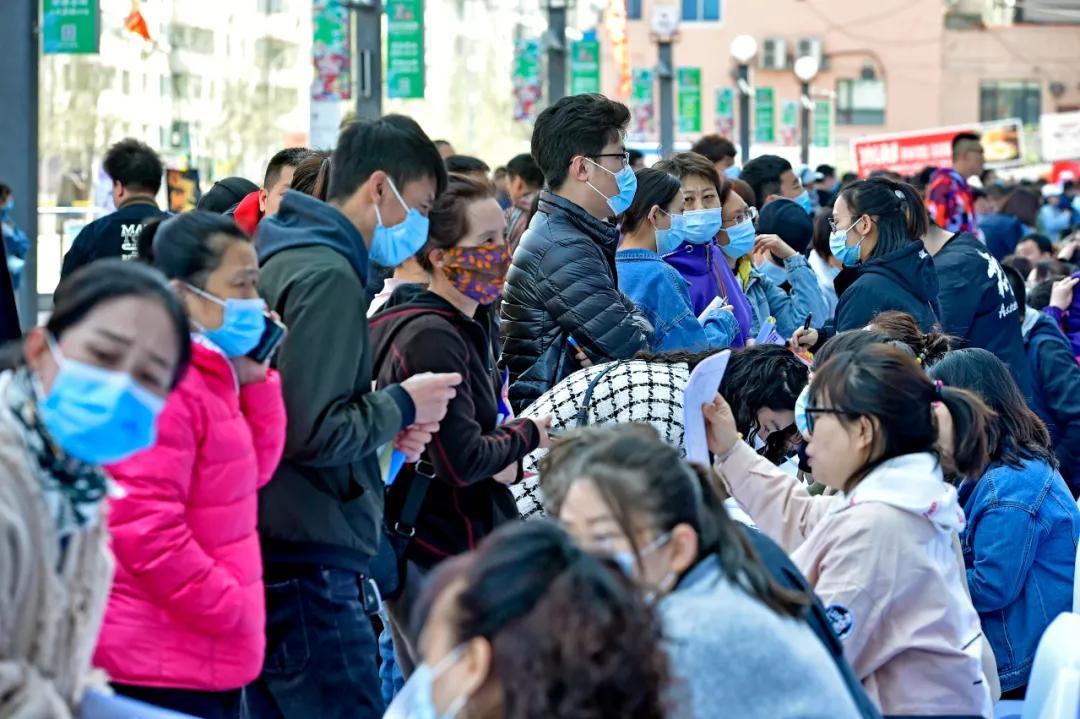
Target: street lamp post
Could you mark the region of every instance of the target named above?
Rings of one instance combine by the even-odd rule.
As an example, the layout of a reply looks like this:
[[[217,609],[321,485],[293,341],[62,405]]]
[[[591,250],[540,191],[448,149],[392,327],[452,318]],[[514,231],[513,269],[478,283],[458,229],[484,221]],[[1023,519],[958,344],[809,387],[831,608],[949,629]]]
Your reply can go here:
[[[797,59],[794,64],[794,71],[801,83],[800,141],[800,160],[802,165],[809,165],[810,126],[810,113],[812,105],[810,93],[810,83],[819,71],[819,62],[817,58],[810,56],[805,56]]]
[[[357,74],[356,115],[358,119],[378,119],[382,113],[382,86],[381,31],[382,5],[381,0],[347,0],[341,4],[355,13],[355,44],[357,52]]]
[[[731,55],[737,61],[737,79],[739,94],[739,112],[740,122],[739,135],[741,164],[745,165],[749,160],[751,139],[750,124],[750,106],[749,102],[752,89],[750,84],[749,63],[756,54],[757,50],[757,40],[751,35],[740,35],[733,39],[730,48]]]
[[[566,94],[567,69],[566,25],[568,0],[546,0],[545,5],[548,12],[547,62],[548,78],[548,105],[552,105]]]
[[[677,36],[679,19],[678,8],[673,5],[658,5],[653,8],[651,23],[652,37],[657,43],[658,59],[656,74],[659,86],[660,150],[661,157],[668,158],[674,153],[675,132],[674,107],[674,93],[673,82],[674,78],[673,43]]]

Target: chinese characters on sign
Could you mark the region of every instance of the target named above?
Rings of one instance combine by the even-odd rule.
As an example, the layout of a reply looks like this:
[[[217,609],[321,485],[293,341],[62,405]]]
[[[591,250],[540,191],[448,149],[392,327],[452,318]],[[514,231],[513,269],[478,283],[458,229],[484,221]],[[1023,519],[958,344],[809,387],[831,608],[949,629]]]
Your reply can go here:
[[[754,122],[755,134],[754,141],[758,143],[775,143],[775,113],[774,92],[772,87],[756,87],[755,92],[755,99]]]
[[[424,0],[388,0],[386,4],[387,24],[387,95],[391,98],[417,99],[424,97]]]
[[[715,95],[716,102],[714,123],[716,132],[725,137],[732,138],[734,131],[734,92],[732,88],[716,88]]]
[[[600,92],[600,45],[598,41],[590,40],[584,40],[571,43],[570,48],[570,95]]]
[[[677,69],[678,107],[678,132],[685,134],[701,133],[701,69],[697,67],[682,67]]]
[[[43,0],[42,11],[42,49],[44,54],[97,54],[99,45],[99,0]]]

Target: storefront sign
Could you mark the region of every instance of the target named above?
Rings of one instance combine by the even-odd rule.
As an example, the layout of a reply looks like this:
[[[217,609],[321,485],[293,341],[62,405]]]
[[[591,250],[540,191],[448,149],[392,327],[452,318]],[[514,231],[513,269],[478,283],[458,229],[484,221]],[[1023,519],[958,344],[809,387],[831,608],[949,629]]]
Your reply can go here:
[[[572,43],[570,47],[570,94],[600,93],[601,89],[600,78],[600,42],[593,40],[583,40]]]
[[[701,134],[701,69],[697,67],[682,67],[677,69],[678,107],[678,131],[683,134]]]
[[[1019,119],[983,123],[975,123],[903,133],[869,136],[853,139],[851,145],[857,173],[863,178],[873,170],[886,170],[905,176],[916,175],[926,166],[951,167],[953,138],[961,132],[973,132],[981,136],[986,167],[997,168],[1023,164],[1023,127]]]
[[[771,144],[776,142],[775,127],[775,104],[774,91],[772,87],[756,87],[755,92],[754,129],[754,141],[758,143]]]

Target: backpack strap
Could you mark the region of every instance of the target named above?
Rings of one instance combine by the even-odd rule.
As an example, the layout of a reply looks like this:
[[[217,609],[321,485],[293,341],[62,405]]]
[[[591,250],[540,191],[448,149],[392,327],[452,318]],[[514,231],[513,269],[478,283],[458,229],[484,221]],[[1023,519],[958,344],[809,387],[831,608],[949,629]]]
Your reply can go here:
[[[622,359],[610,364],[595,376],[590,382],[583,397],[576,416],[576,427],[583,427],[588,425],[588,411],[595,389],[599,382],[613,370],[616,369],[624,363]]]

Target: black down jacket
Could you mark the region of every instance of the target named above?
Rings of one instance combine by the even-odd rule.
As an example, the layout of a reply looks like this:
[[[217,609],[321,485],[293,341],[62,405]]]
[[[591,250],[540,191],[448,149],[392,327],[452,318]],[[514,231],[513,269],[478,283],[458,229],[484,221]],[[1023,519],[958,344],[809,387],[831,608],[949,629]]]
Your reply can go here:
[[[632,301],[617,289],[615,257],[619,234],[615,228],[592,216],[568,200],[546,192],[541,197],[538,210],[517,247],[503,292],[502,307],[503,362],[510,374],[510,403],[517,413],[579,367],[570,337],[594,363],[629,358],[648,347],[653,329]]]

